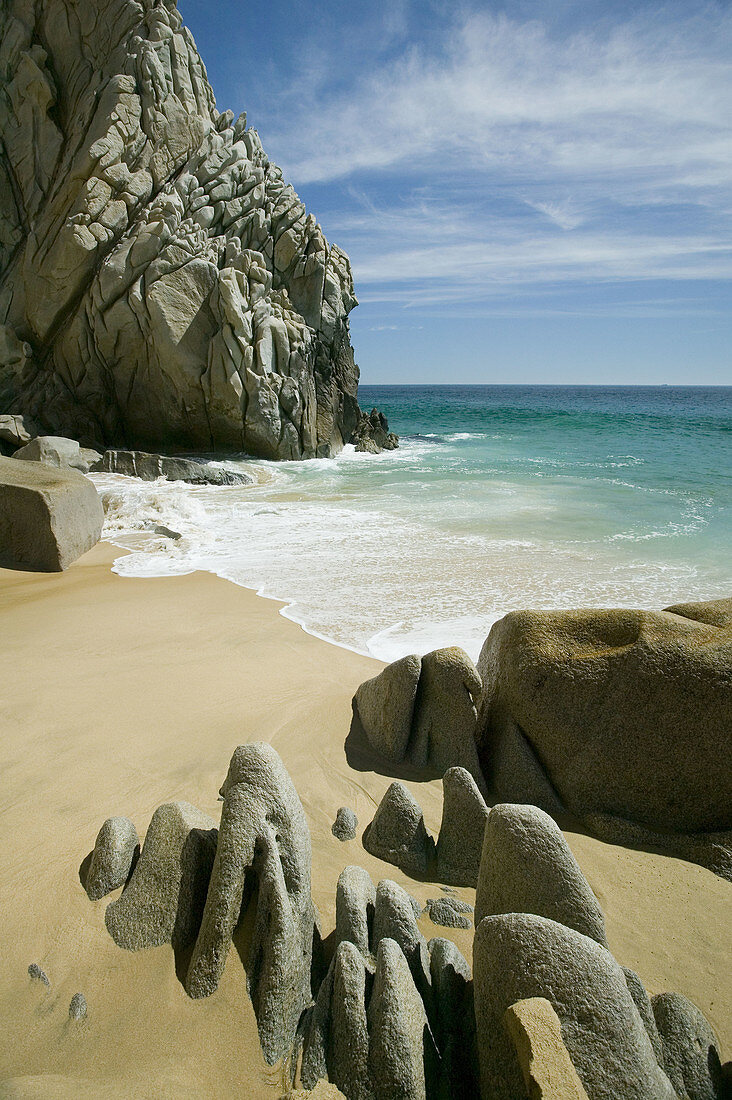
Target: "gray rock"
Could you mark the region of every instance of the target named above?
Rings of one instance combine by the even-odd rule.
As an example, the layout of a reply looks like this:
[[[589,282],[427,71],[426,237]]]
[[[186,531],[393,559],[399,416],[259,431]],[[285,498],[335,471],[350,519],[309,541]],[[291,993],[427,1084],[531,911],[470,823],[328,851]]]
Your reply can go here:
[[[631,968],[622,967],[625,976],[628,989],[640,1015],[649,1038],[653,1047],[656,1058],[660,1066],[664,1068],[663,1044],[656,1025],[651,1001],[645,988],[639,976]]]
[[[406,1100],[426,1100],[426,1079],[430,1077],[431,1035],[423,1003],[399,945],[387,937],[378,943],[376,972],[373,990],[368,1008],[368,1020],[370,1036],[369,1061],[375,1096],[379,1098],[402,1098]]]
[[[25,414],[38,410],[50,431],[82,440],[166,452],[248,452],[265,458],[296,459],[334,454],[353,437],[362,416],[356,399],[358,376],[347,319],[356,302],[348,256],[325,240],[321,228],[263,151],[257,132],[217,111],[203,63],[174,3],[137,4],[129,0],[97,0],[94,18],[80,25],[65,19],[57,0],[8,0],[3,58],[4,103],[0,126],[3,153],[0,258],[0,406]],[[384,445],[395,445],[384,423]]]
[[[376,890],[370,877],[364,869],[356,866],[347,866],[340,874],[336,890],[336,942],[349,941],[365,956],[369,955],[376,897]]]
[[[476,926],[485,916],[506,913],[530,913],[549,918],[576,930],[607,947],[602,910],[556,823],[543,811],[534,806],[500,804],[491,809],[485,831],[483,853],[476,895]]]
[[[391,939],[397,943],[407,961],[414,981],[429,1015],[432,1010],[429,954],[426,941],[417,924],[417,919],[410,895],[392,880],[382,880],[377,885],[372,938],[372,952],[376,952],[382,939]]]
[[[709,1023],[699,1009],[689,1000],[677,993],[662,993],[652,999],[653,1014],[663,1046],[663,1066],[680,1100],[722,1100],[724,1093],[724,1084],[720,1056],[719,1043]]]
[[[98,833],[84,887],[91,900],[98,900],[126,883],[134,861],[140,850],[139,839],[134,825],[127,817],[117,816],[106,820]]]
[[[553,920],[531,914],[512,913],[484,918],[478,926],[474,944],[475,1015],[483,1094],[495,1100],[512,1100],[523,1094],[523,1082],[515,1049],[501,1023],[508,1006],[527,998],[544,997],[551,1003],[561,1022],[562,1037],[590,1100],[674,1100],[674,1090],[658,1064],[642,1020],[628,990],[624,973],[607,950],[591,939]]]
[[[102,458],[97,452],[86,448],[81,448],[77,441],[63,437],[51,436],[40,436],[33,439],[14,453],[13,457],[20,460],[38,462],[55,467],[68,467],[76,469],[85,474],[89,472],[91,466],[98,462]]]
[[[422,658],[421,671],[414,711],[409,750],[409,760],[417,767],[431,767],[442,773],[454,766],[464,767],[474,777],[479,787],[485,786],[478,759],[476,739],[477,707],[480,703],[481,681],[475,666],[467,654],[458,647],[448,647],[428,653]]]
[[[398,445],[398,437],[389,431],[386,419],[378,409],[374,408],[369,415],[362,411],[352,438],[356,451],[371,453],[378,453],[383,450],[395,449]]]
[[[680,854],[689,854],[691,833],[698,836],[697,858],[705,863],[706,834],[718,833],[712,844],[732,848],[732,769],[720,769],[719,761],[732,755],[732,599],[681,605],[661,611],[619,610],[533,611],[512,612],[494,625],[483,648],[478,667],[484,685],[480,724],[482,764],[497,795],[505,801],[531,802],[540,797],[536,768],[543,775],[552,799],[583,820],[594,814],[623,820],[666,837],[666,850],[673,851],[674,834],[681,834]],[[535,762],[534,773],[511,761],[520,734]]]
[[[472,913],[473,907],[457,898],[442,897],[444,898],[427,899],[427,910],[430,920],[435,924],[445,927],[467,929],[472,926],[472,922],[465,914]]]
[[[170,943],[177,949],[184,948],[196,939],[216,849],[216,829],[211,818],[186,802],[172,802],[160,806],[154,813],[135,869],[121,896],[107,907],[105,921],[109,932],[119,946],[130,951]]]
[[[152,529],[154,533],[167,538],[173,541],[178,541],[182,536],[180,532],[176,532],[164,525],[156,524]]]
[[[35,571],[52,572],[64,570],[99,541],[104,517],[101,501],[92,483],[76,470],[54,469],[39,463],[19,462],[14,459],[0,458],[0,566]]]
[[[366,996],[367,972],[363,957],[353,945],[344,940],[339,946],[334,957],[331,1022],[330,1027],[328,1060],[328,1078],[351,1100],[371,1100],[374,1095],[371,1085],[369,1066],[369,1039],[365,1000]]]
[[[434,856],[434,841],[425,826],[422,810],[408,789],[402,783],[395,781],[386,791],[371,823],[364,832],[363,845],[368,852],[399,867],[407,873],[417,877],[426,875],[430,862]]]
[[[266,743],[252,743],[235,749],[221,793],[224,800],[216,856],[200,929],[186,977],[186,989],[191,997],[208,996],[218,987],[231,943],[232,934],[256,887],[256,908],[251,939],[245,964],[263,1052],[270,1065],[291,1051],[301,1015],[311,1001],[310,980],[315,914],[310,892],[311,839],[304,811],[291,779],[276,751]]]
[[[94,467],[94,472],[111,472],[150,481],[163,478],[169,481],[181,481],[189,484],[222,486],[235,485],[250,485],[254,483],[254,477],[242,471],[236,472],[192,459],[147,453],[139,451],[107,450]]]
[[[375,750],[388,761],[398,763],[404,760],[409,742],[416,696],[421,670],[421,658],[416,655],[409,655],[389,665],[377,676],[361,684],[354,697],[354,706],[368,741]]]
[[[446,938],[436,937],[428,942],[435,1014],[435,1035],[441,1058],[439,1080],[434,1091],[439,1100],[458,1100],[479,1095],[477,1055],[475,1041],[473,990],[470,966],[456,946]]]
[[[488,808],[472,775],[462,767],[454,767],[447,770],[443,777],[443,808],[441,825],[437,843],[437,876],[444,882],[462,886],[476,887],[483,846],[483,838],[488,815]]]
[[[28,976],[34,981],[38,981],[46,987],[50,987],[50,982],[48,977],[44,970],[36,963],[31,963],[28,968]]]
[[[87,1014],[87,1003],[83,994],[77,991],[72,998],[69,1007],[69,1018],[75,1021],[80,1021],[86,1018]]]
[[[19,415],[11,414],[1,414],[0,419],[0,443],[8,444],[11,450],[16,450],[28,443],[38,433],[37,428],[30,418],[25,418]]]
[[[337,813],[336,818],[332,826],[332,832],[335,837],[342,841],[347,841],[355,838],[358,825],[358,819],[354,811],[347,807],[340,807]]]

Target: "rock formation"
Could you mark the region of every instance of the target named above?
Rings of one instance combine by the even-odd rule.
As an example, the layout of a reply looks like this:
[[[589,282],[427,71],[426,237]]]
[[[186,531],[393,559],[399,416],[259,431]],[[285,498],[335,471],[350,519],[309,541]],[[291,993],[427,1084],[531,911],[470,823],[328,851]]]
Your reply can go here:
[[[483,848],[484,833],[488,816],[488,808],[471,774],[463,768],[453,767],[446,771],[443,777],[443,808],[441,825],[437,843],[437,878],[442,882],[460,886],[476,886]]]
[[[21,462],[11,458],[0,458],[0,567],[47,572],[62,571],[99,541],[104,517],[100,498],[92,483],[76,470],[52,468],[37,462]]]
[[[126,817],[118,816],[107,819],[101,828],[96,840],[84,885],[90,900],[97,900],[126,884],[135,859],[139,854],[140,848],[138,835],[133,823]]]
[[[427,899],[426,910],[432,922],[443,927],[467,929],[471,927],[472,922],[467,915],[473,912],[473,906],[457,898],[447,897]]]
[[[422,810],[407,787],[395,780],[386,791],[370,824],[364,832],[363,841],[365,849],[374,855],[398,866],[407,873],[416,877],[424,876],[434,856],[434,841],[426,828]]]
[[[0,48],[0,408],[10,413],[32,414],[46,432],[69,435],[90,446],[101,444],[165,451],[239,452],[280,459],[330,455],[355,436],[361,447],[392,445],[386,426],[360,414],[356,397],[358,373],[349,339],[348,314],[356,303],[348,257],[327,243],[320,228],[264,152],[245,115],[218,112],[201,57],[172,0],[102,0],[87,9],[60,0],[6,0]]]
[[[504,1015],[504,1025],[514,1045],[529,1100],[588,1100],[586,1092],[572,1063],[562,1038],[560,1021],[550,1002],[543,998],[530,998],[518,1002],[507,1009]]]
[[[138,451],[116,450],[107,450],[93,468],[94,472],[112,472],[148,481],[164,478],[169,481],[178,481],[199,485],[207,484],[216,485],[252,485],[254,478],[243,472],[236,472],[209,464],[179,457],[170,457]]]
[[[724,1086],[718,1041],[709,1023],[697,1007],[686,998],[676,993],[663,993],[655,996],[652,1002],[654,1016],[661,1039],[663,1051],[663,1066],[680,1100],[717,1100],[724,1095]]]
[[[223,971],[234,930],[250,902],[255,908],[253,926],[246,962],[249,990],[257,1018],[261,1044],[267,1061],[272,1064],[291,1050],[300,1019],[311,998],[311,967],[315,914],[310,892],[311,840],[305,815],[293,783],[276,751],[266,743],[253,743],[236,748],[221,793],[224,800],[216,853],[200,929],[186,977],[186,989],[191,997],[207,996],[216,990]]]
[[[85,474],[89,472],[90,468],[95,464],[100,461],[102,456],[93,450],[80,447],[79,443],[74,440],[56,436],[37,436],[25,445],[16,450],[12,457],[21,460],[38,462],[57,467],[68,467],[76,469]]]

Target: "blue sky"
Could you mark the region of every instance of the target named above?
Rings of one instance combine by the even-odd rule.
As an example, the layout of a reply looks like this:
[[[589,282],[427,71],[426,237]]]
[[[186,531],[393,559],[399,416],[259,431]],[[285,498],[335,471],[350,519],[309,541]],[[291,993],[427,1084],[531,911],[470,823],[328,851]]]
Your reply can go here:
[[[220,110],[246,111],[270,158],[278,164],[325,230],[350,256],[360,305],[351,316],[353,341],[364,382],[732,383],[732,6],[728,3],[528,2],[462,4],[430,0],[393,0],[389,3],[179,0],[179,8],[202,53]]]

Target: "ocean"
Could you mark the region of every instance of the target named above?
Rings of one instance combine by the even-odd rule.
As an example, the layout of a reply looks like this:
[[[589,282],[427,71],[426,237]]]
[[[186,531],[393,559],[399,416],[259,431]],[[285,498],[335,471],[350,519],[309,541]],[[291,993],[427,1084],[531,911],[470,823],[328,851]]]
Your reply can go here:
[[[128,577],[177,575],[202,568],[285,603],[283,613],[317,636],[384,660],[447,645],[460,645],[476,658],[491,625],[511,609],[622,606],[660,608],[673,602],[732,596],[732,387],[487,386],[361,386],[358,397],[362,408],[380,407],[401,439],[400,450],[375,456],[357,454],[349,446],[337,459],[275,464],[234,456],[216,461],[255,473],[257,484],[251,487],[200,488],[165,482],[145,483],[114,475],[93,475],[106,503],[105,537],[133,552],[115,562],[116,572]],[[159,523],[182,534],[176,542],[151,532]]]

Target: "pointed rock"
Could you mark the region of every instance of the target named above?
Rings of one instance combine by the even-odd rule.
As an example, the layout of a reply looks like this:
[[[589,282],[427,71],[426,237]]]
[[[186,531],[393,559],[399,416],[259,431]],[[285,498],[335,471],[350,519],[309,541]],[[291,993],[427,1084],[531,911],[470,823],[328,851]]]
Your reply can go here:
[[[440,1074],[435,1095],[442,1100],[457,1100],[478,1095],[478,1074],[475,1038],[473,992],[470,967],[458,948],[450,941],[440,936],[429,940],[430,965],[434,1007],[434,1031],[441,1058]]]
[[[587,1094],[571,1060],[562,1038],[560,1021],[551,1003],[544,998],[537,997],[523,1000],[511,1005],[504,1014],[504,1023],[514,1045],[528,1095],[533,1100],[588,1100]]]
[[[476,896],[476,927],[485,916],[506,913],[531,913],[557,921],[607,946],[602,910],[556,823],[543,811],[534,806],[500,804],[491,809],[485,831],[482,857]]]
[[[450,647],[434,651],[422,657],[421,672],[415,705],[409,751],[410,762],[419,767],[431,766],[441,772],[453,766],[460,766],[469,771],[481,786],[484,782],[478,759],[476,743],[477,708],[480,702],[481,680],[472,661],[460,647]]]
[[[373,749],[387,760],[398,764],[404,760],[407,751],[422,661],[418,655],[409,655],[389,665],[377,676],[361,684],[354,697],[354,708],[357,713],[366,736]]]
[[[626,967],[622,967],[628,988],[640,1015],[654,1050],[659,1065],[664,1069],[664,1059],[663,1044],[654,1017],[652,1002],[638,974]]]
[[[372,952],[376,952],[381,939],[392,939],[398,944],[409,966],[414,981],[429,1015],[432,1009],[429,953],[426,941],[418,926],[410,895],[392,880],[381,880],[377,887],[372,942]]]
[[[451,767],[445,773],[443,779],[443,806],[442,821],[437,843],[437,876],[440,881],[454,885],[476,887],[483,846],[483,840],[488,814],[488,808],[472,775],[463,767]]]
[[[387,938],[379,941],[374,986],[368,1010],[370,1038],[369,1060],[375,1095],[380,1098],[398,1097],[402,1100],[426,1100],[426,1072],[425,1061],[429,1059],[430,1032],[424,1007],[403,954],[397,943]]]
[[[340,874],[336,890],[336,942],[348,941],[353,944],[363,956],[369,956],[376,898],[376,890],[370,877],[364,869],[356,866],[347,866]]]
[[[392,863],[414,877],[425,876],[434,854],[434,841],[426,828],[421,808],[405,785],[395,780],[384,795],[373,819],[363,835],[364,848],[373,855]]]
[[[680,1100],[721,1100],[724,1094],[724,1086],[720,1056],[719,1043],[709,1023],[699,1009],[685,997],[676,993],[662,993],[652,999],[653,1013],[663,1045],[664,1068]]]
[[[140,850],[139,839],[134,824],[126,817],[119,816],[106,819],[98,834],[86,878],[85,888],[90,900],[98,900],[126,883],[134,861]]]

